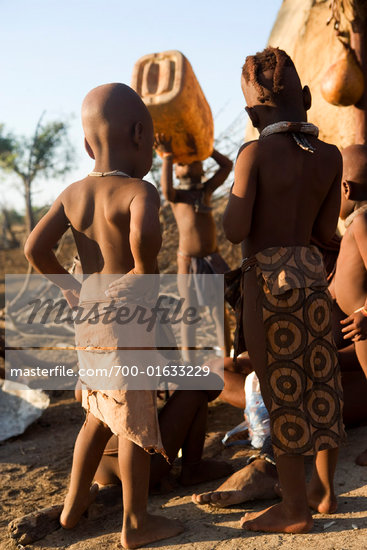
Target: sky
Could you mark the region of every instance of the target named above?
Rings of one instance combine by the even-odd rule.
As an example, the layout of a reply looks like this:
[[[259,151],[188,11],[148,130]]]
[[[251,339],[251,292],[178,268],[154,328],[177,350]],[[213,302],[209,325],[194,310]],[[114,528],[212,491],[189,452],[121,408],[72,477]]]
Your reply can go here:
[[[34,184],[34,204],[41,205],[52,202],[67,185],[83,177],[93,169],[93,162],[84,152],[80,113],[81,103],[87,92],[94,87],[109,82],[123,82],[130,85],[134,64],[142,55],[173,49],[180,50],[189,60],[212,110],[216,136],[243,112],[243,129],[246,124],[245,106],[240,87],[240,74],[245,57],[265,47],[282,0],[208,0],[182,2],[155,0],[126,1],[120,0],[0,0],[0,49],[1,53],[0,121],[8,131],[20,136],[32,136],[39,118],[45,110],[44,122],[63,119],[70,123],[69,138],[75,150],[74,169],[64,177],[56,180],[40,180]],[[8,175],[0,179],[1,205],[23,209],[23,199],[14,179]]]

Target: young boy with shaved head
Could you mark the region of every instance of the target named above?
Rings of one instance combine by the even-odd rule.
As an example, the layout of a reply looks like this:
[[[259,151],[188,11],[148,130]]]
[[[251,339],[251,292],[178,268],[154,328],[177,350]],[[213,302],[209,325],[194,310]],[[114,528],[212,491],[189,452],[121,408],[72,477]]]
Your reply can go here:
[[[262,52],[247,58],[242,73],[242,88],[247,104],[247,111],[252,123],[260,131],[260,138],[242,146],[237,157],[235,179],[223,221],[226,236],[233,243],[242,243],[242,315],[243,331],[251,361],[260,381],[262,395],[270,416],[272,441],[282,493],[282,502],[260,513],[246,514],[242,520],[243,528],[256,531],[301,533],[309,531],[314,523],[308,506],[320,512],[333,513],[336,508],[333,480],[339,445],[345,436],[342,420],[342,394],[337,354],[331,331],[331,303],[321,255],[316,247],[310,245],[312,235],[321,242],[328,242],[334,235],[339,214],[342,161],[338,149],[317,139],[318,129],[307,121],[306,113],[312,103],[308,87],[302,88],[297,72],[289,55],[277,48],[268,48]],[[313,475],[307,489],[304,468],[304,455],[315,455]]]
[[[81,108],[86,150],[95,161],[94,171],[81,180],[70,185],[58,198],[30,235],[25,247],[25,253],[28,259],[39,272],[47,274],[69,275],[54,256],[53,247],[70,225],[77,247],[83,273],[88,275],[87,282],[96,275],[157,273],[157,257],[161,244],[159,217],[159,196],[154,186],[142,179],[152,166],[153,124],[146,107],[137,94],[126,85],[117,83],[100,86],[88,93]],[[62,527],[73,528],[95,495],[95,487],[89,488],[107,442],[114,432],[118,437],[118,454],[123,486],[123,526],[121,538],[122,545],[127,548],[136,548],[154,541],[177,535],[183,529],[180,523],[147,513],[150,457],[147,451],[164,453],[160,435],[156,406],[156,393],[152,390],[128,391],[117,389],[83,392],[83,404],[88,410],[87,419],[78,436],[75,446],[70,485],[60,520]],[[65,277],[66,283],[62,290],[71,307],[78,303],[79,291],[77,282],[69,286],[70,277]],[[92,337],[98,337],[98,330],[91,324]],[[111,287],[109,296],[113,297],[117,290]],[[110,345],[106,340],[101,346]]]
[[[343,237],[337,262],[333,285],[336,300],[339,306],[348,317],[342,321],[344,338],[354,341],[356,355],[367,378],[367,145],[358,144],[347,147],[342,151],[343,163],[342,198],[340,216],[344,221],[346,231]],[[357,465],[367,466],[367,449],[356,458]]]

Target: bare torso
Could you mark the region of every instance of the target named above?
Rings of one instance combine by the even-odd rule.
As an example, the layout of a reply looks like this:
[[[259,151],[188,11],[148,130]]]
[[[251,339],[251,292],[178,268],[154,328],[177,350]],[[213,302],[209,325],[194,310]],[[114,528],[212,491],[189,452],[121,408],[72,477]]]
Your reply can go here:
[[[249,256],[268,247],[284,245],[309,245],[311,237],[320,208],[332,185],[337,173],[337,161],[339,154],[336,148],[313,137],[307,138],[317,150],[312,154],[303,150],[297,145],[289,134],[276,134],[259,141],[257,154],[258,170],[256,193],[249,236],[245,240],[243,244],[243,256]]]
[[[197,212],[195,209],[195,203],[202,194],[203,205],[209,206],[211,197],[201,191],[191,191],[178,190],[176,194],[176,201],[170,203],[177,223],[179,235],[179,251],[188,256],[203,257],[216,251],[217,247],[216,231],[216,227],[213,215],[211,211],[203,212]]]
[[[364,305],[367,295],[367,272],[356,241],[354,236],[353,225],[354,221],[346,231],[343,237],[337,262],[336,271],[334,278],[334,289],[335,297],[339,306],[347,316],[354,311]],[[366,224],[367,220],[366,214],[359,214],[366,217]]]
[[[133,268],[134,262],[129,243],[130,223],[130,204],[135,195],[151,184],[137,179],[111,176],[109,177],[88,177],[69,186],[62,195],[62,200],[66,216],[70,222],[74,236],[80,259],[83,273],[88,274],[94,273],[117,274],[126,273]]]

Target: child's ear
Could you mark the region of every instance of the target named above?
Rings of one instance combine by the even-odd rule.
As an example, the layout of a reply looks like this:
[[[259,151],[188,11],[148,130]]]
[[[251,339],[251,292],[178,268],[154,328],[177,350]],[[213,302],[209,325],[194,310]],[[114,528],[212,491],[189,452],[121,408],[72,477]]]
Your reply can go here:
[[[350,183],[346,181],[343,181],[342,184],[343,194],[346,200],[349,200],[352,190]]]
[[[260,122],[258,114],[253,107],[245,107],[245,109],[251,121],[252,125],[256,128],[257,128],[260,126]]]
[[[89,156],[93,159],[95,159],[95,156],[91,147],[88,142],[86,138],[84,138],[84,145],[85,149]]]
[[[310,109],[312,102],[312,98],[310,90],[308,86],[304,86],[302,91],[303,95],[303,104],[306,111],[307,111]]]
[[[139,121],[134,124],[132,132],[132,137],[133,143],[139,147],[142,139],[143,133],[143,125],[141,121]]]

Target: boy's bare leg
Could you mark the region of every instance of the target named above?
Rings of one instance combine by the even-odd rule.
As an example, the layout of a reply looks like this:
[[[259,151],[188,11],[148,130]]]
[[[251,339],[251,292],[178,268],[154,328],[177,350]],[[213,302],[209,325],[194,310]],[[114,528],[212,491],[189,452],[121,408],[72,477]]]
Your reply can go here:
[[[132,442],[124,438],[119,438],[119,465],[121,474],[123,489],[123,525],[121,537],[121,542],[124,547],[128,549],[138,548],[152,542],[176,536],[183,531],[183,527],[179,522],[165,518],[161,516],[154,516],[147,513],[147,508],[150,468],[150,455],[141,448]]]
[[[195,326],[185,323],[181,323],[181,328],[182,350],[182,357],[185,363],[192,365],[196,365],[196,353],[195,349],[189,349],[190,347],[194,347],[193,344],[195,341],[196,334],[196,330]]]
[[[367,392],[367,380],[356,359],[354,364],[358,366],[358,370],[343,372],[341,374],[342,384],[344,396],[343,417],[344,422],[347,427],[360,424],[363,421],[367,421],[367,402],[366,398]]]
[[[64,507],[60,517],[60,523],[65,528],[71,528],[75,526],[82,515],[96,496],[98,491],[98,485],[91,486],[92,481],[107,442],[111,435],[111,430],[100,422],[90,413],[86,421],[80,431],[75,444],[70,484],[68,492],[64,503]]]
[[[241,525],[245,530],[284,533],[305,533],[309,532],[313,525],[313,520],[308,506],[304,465],[304,460],[302,456],[282,455],[277,458],[277,468],[279,479],[282,489],[282,502],[271,507],[263,511],[255,513],[247,513],[241,520]]]
[[[178,255],[177,258],[178,269],[177,282],[177,286],[180,298],[185,300],[183,304],[183,308],[187,308],[197,303],[195,292],[193,289],[188,286],[188,277],[190,264],[182,256]],[[186,323],[181,323],[180,325],[181,333],[182,357],[184,361],[193,364],[195,363],[196,352],[192,349],[186,349],[190,347],[194,347],[195,341],[196,329],[194,325]]]
[[[194,391],[190,393],[199,393],[205,396],[202,400],[201,405],[197,408],[195,417],[191,423],[185,439],[182,444],[182,469],[180,479],[181,485],[190,485],[213,480],[230,475],[233,471],[232,465],[226,462],[216,460],[202,459],[202,455],[204,446],[207,422],[208,404],[208,398],[205,392]]]
[[[233,406],[244,410],[246,406],[244,384],[246,379],[246,375],[238,372],[227,371],[225,368],[224,373],[224,387],[219,397],[221,400],[226,402]]]
[[[182,470],[180,481],[184,486],[220,478],[230,474],[233,470],[231,465],[226,462],[211,460],[202,460],[202,455],[205,438],[207,419],[208,393],[200,390],[176,390],[159,414],[159,422],[163,444],[171,463],[176,457],[180,447],[183,451]],[[162,456],[157,454],[152,456],[151,468],[150,485],[153,486],[166,475],[171,467]],[[216,398],[214,393],[209,399]]]
[[[219,308],[215,307],[211,308],[211,316],[215,325],[218,345],[224,352],[226,358],[230,355],[231,345],[231,337],[228,316],[225,304],[223,310],[223,315],[220,315]]]
[[[186,323],[181,323],[180,326],[181,335],[182,355],[183,361],[191,364],[195,364],[196,353],[194,349],[189,349],[189,347],[194,347],[196,340],[196,329],[194,325]],[[188,279],[187,274],[189,273],[179,271],[177,279],[177,285],[180,298],[185,300],[183,307],[189,307],[193,303],[193,292],[187,285]]]
[[[312,476],[307,489],[307,495],[309,506],[320,513],[325,513],[330,514],[335,512],[337,508],[337,501],[334,490],[334,477],[338,455],[338,448],[325,450],[320,451],[316,454]]]

